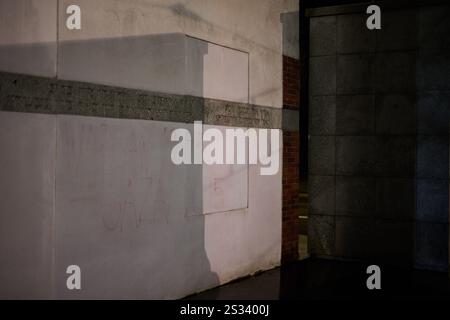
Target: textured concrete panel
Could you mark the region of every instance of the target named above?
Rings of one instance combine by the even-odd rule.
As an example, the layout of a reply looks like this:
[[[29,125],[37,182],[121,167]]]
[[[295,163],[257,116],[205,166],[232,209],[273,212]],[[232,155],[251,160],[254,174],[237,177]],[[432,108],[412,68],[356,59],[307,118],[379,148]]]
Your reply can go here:
[[[369,258],[373,253],[373,241],[375,232],[375,228],[372,219],[336,216],[335,247],[335,252],[337,256],[351,258]]]
[[[391,264],[403,266],[412,266],[414,259],[414,223],[410,221],[380,220],[376,220],[373,224],[374,234],[371,247],[373,251],[372,256],[381,262]]]
[[[310,19],[310,55],[313,56],[328,55],[332,55],[336,54],[336,23],[337,19],[336,16],[325,16],[323,17],[314,17]]]
[[[341,257],[345,257],[353,259],[365,259],[369,261],[374,261],[392,264],[407,265],[412,265],[414,250],[414,224],[411,222],[399,222],[391,220],[376,220],[363,218],[345,217],[336,216],[336,254]]]
[[[382,10],[382,18],[381,20],[382,28],[374,32],[376,40],[375,47],[377,51],[402,50],[411,50],[417,48],[418,20],[418,10],[405,8],[400,10]]]
[[[450,54],[448,53],[432,52],[434,53],[419,53],[417,61],[417,85],[419,89],[426,90],[450,90]]]
[[[445,135],[450,132],[449,130],[450,126],[450,92],[436,91],[431,92],[423,92],[419,94],[417,105],[417,130],[419,134],[430,135]]]
[[[282,124],[282,112],[279,108],[266,107],[226,101],[209,99],[205,99],[202,101],[204,113],[204,123],[218,125],[241,127],[268,128],[273,128],[280,129]]]
[[[78,0],[77,2],[83,9],[83,23],[82,30],[75,32],[61,28],[59,36],[62,41],[78,41],[125,37],[137,37],[170,33],[180,33],[207,40],[227,47],[249,52],[250,77],[249,86],[250,103],[266,106],[281,108],[282,104],[282,64],[281,60],[282,40],[282,26],[280,19],[280,12],[298,11],[298,1],[281,1],[274,2],[270,0],[254,1],[243,1],[231,2],[226,0],[189,2],[176,0],[160,1],[134,1],[88,0]],[[64,11],[67,5],[72,4],[72,0],[60,0],[60,7],[59,21],[60,25],[64,25],[66,15]]]
[[[436,49],[450,49],[450,40],[448,36],[450,32],[450,22],[448,18],[450,14],[450,7],[447,5],[441,5],[439,6],[422,6],[419,10],[419,42],[420,50],[424,51]]]
[[[335,138],[331,136],[311,136],[309,142],[309,174],[326,175],[334,175],[335,171]]]
[[[374,32],[366,27],[367,14],[350,14],[346,15],[337,15],[337,47],[338,53],[365,53],[374,51],[375,37],[375,32]]]
[[[449,217],[449,180],[425,179],[418,179],[416,188],[417,198],[417,205],[416,218],[421,221],[448,223]]]
[[[372,95],[346,95],[337,97],[336,112],[336,134],[341,135],[370,135],[375,133],[375,112],[374,99]]]
[[[280,261],[281,221],[280,217],[281,211],[281,170],[274,176],[260,176],[259,165],[250,166],[248,180],[249,185],[248,208],[217,214],[203,215],[203,171],[200,165],[173,165],[170,160],[171,147],[175,144],[170,142],[171,129],[180,128],[192,129],[192,125],[149,121],[95,118],[72,116],[58,116],[58,139],[56,227],[56,297],[69,299],[90,298],[169,298],[179,297],[214,286],[257,271],[275,267]],[[65,267],[70,264],[77,264],[83,269],[82,292],[70,292],[65,289]]]
[[[335,134],[336,120],[336,96],[319,96],[311,97],[309,103],[310,103],[309,110],[309,130],[310,134],[315,135],[331,135]]]
[[[4,71],[51,77],[56,76],[56,63],[57,47],[56,43],[57,35],[57,0],[18,0],[14,1],[6,0],[0,0],[0,70]]]
[[[308,192],[310,201],[309,204],[309,215],[335,215],[335,201],[336,197],[335,180],[335,176],[324,176],[310,175],[308,183]]]
[[[139,89],[166,93],[185,94],[187,77],[185,64],[187,58],[186,45],[187,37],[182,34],[161,34],[144,36],[108,38],[85,40],[59,41],[58,78],[66,80],[74,80],[135,89]],[[200,75],[194,74],[189,81],[199,86],[203,86],[203,69],[198,69]],[[200,60],[191,63],[203,67],[203,56],[199,54],[192,58]],[[203,54],[207,54],[207,42],[200,49]]]
[[[314,255],[325,256],[331,256],[335,254],[335,216],[326,216],[314,215],[309,217],[308,224],[308,248],[310,253]]]
[[[356,216],[363,216],[368,217],[372,216],[375,211],[376,205],[376,183],[374,178],[336,176],[336,214]]]
[[[182,296],[217,284],[217,277],[211,269],[205,250],[205,228],[203,216],[186,217],[202,210],[202,167],[197,165],[173,165],[170,159],[172,145],[170,138],[172,130],[179,127],[191,129],[192,125],[134,120],[106,119],[72,116],[58,116],[58,152],[56,178],[58,185],[56,192],[56,262],[55,277],[57,298],[173,298]],[[78,264],[82,270],[82,290],[78,292],[68,291],[65,286],[66,267],[72,264]]]
[[[283,109],[282,112],[282,118],[283,116],[282,123],[282,129],[286,131],[299,131],[300,120],[299,119],[299,111],[295,110]]]
[[[83,81],[108,85],[166,93],[181,94],[247,103],[249,90],[248,53],[224,47],[180,34],[161,34],[153,35],[83,40],[61,41],[59,51],[59,65],[58,74],[59,78],[67,80]]]
[[[227,101],[180,95],[155,93],[147,91],[112,87],[80,82],[58,80],[0,72],[0,110],[21,112],[66,114],[118,118],[152,120],[191,123],[198,119],[208,124],[263,128],[281,128],[281,109]]]
[[[402,134],[407,135],[416,133],[416,99],[415,95],[388,94],[386,95],[375,95],[376,121],[376,134],[382,134],[393,135]]]
[[[249,204],[247,210],[239,210],[217,214],[211,214],[205,215],[205,247],[212,269],[218,276],[221,283],[235,279],[244,274],[251,274],[259,270],[266,270],[279,265],[281,254],[282,225],[281,212],[282,199],[281,170],[276,174],[271,176],[260,176],[260,165],[249,165]]]
[[[310,94],[315,95],[321,95],[336,94],[336,61],[335,57],[331,56],[327,56],[325,57],[314,57],[310,59],[309,73],[309,77]]]
[[[0,205],[0,295],[1,299],[50,299],[52,294],[53,222],[55,178],[54,174],[55,166],[54,156],[56,151],[55,124],[55,117],[46,115],[34,115],[22,113],[0,112],[0,191],[2,198]]]
[[[414,179],[404,179],[382,178],[378,178],[376,181],[376,217],[393,220],[413,220],[415,217],[415,183]]]
[[[372,93],[373,65],[373,56],[368,54],[359,54],[357,55],[346,55],[338,56],[337,61],[337,94],[365,94]]]
[[[283,35],[283,39],[282,44],[283,48],[282,50],[283,54],[292,58],[299,59],[300,55],[299,44],[299,14],[298,10],[293,12],[287,12],[281,14],[281,21],[283,25],[283,29],[282,31]]]
[[[399,51],[397,52],[387,52],[375,54],[373,67],[374,71],[373,88],[374,92],[400,93],[409,92],[414,92],[416,89],[416,53],[409,51]]]
[[[423,268],[440,270],[441,271],[448,271],[448,239],[449,233],[448,224],[417,222],[416,224],[415,255],[416,267]]]
[[[374,137],[342,136],[340,137],[336,137],[336,173],[339,175],[370,175],[374,174],[375,164],[376,141]]]
[[[450,7],[445,4],[412,8],[382,9],[382,29],[370,31],[366,27],[367,13],[355,13],[364,6],[340,6],[309,11],[311,32],[310,71],[319,75],[310,79],[310,150],[312,154],[324,154],[327,149],[325,140],[318,142],[315,136],[335,137],[335,173],[329,169],[329,187],[315,186],[310,200],[318,209],[335,203],[335,257],[342,258],[371,260],[409,266],[416,260],[419,267],[448,269],[448,252],[449,160],[449,130],[450,126],[449,107],[449,41],[447,36],[450,26],[447,18]],[[421,231],[414,228],[415,220],[446,224],[446,234],[437,230],[437,236],[430,235],[428,240],[419,239]],[[331,59],[336,59],[336,92],[326,88],[325,70],[333,70]],[[313,169],[317,166],[310,155],[310,178],[315,178]],[[332,185],[335,191],[334,203],[327,195]],[[318,67],[319,58],[323,59],[322,66]],[[313,244],[317,239],[309,239]],[[335,185],[330,182],[335,178]]]
[[[449,174],[449,136],[419,136],[417,142],[417,176],[420,178],[435,178],[446,179]]]
[[[376,140],[376,176],[393,177],[414,177],[415,165],[415,150],[416,142],[414,137],[410,136],[378,136]]]

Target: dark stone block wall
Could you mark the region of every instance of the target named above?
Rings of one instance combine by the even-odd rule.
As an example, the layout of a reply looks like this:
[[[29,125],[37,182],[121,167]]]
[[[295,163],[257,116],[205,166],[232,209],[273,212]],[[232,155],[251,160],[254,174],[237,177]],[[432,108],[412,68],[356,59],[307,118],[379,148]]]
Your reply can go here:
[[[414,265],[419,268],[447,270],[448,264],[449,171],[450,40],[450,5],[391,9],[382,9],[382,29],[370,31],[366,27],[365,6],[358,12],[310,17],[309,112],[310,116],[309,165],[309,193],[310,203],[309,244],[311,255],[389,263],[401,265]]]

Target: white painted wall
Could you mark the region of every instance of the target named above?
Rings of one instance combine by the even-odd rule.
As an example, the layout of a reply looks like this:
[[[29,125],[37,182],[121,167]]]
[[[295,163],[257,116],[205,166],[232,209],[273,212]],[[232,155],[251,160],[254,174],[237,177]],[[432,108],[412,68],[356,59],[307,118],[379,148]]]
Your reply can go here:
[[[237,188],[228,190],[220,196],[207,182],[223,176],[223,167],[174,167],[170,161],[170,129],[189,125],[162,122],[0,112],[0,189],[7,199],[0,204],[0,280],[7,285],[0,286],[0,297],[111,298],[178,298],[279,264],[281,245],[281,162],[279,174],[261,177],[258,165],[249,165],[245,176],[241,170],[229,170],[234,181],[248,180]],[[82,9],[82,31],[67,32],[64,28],[65,6],[73,1],[59,0],[59,55],[55,51],[56,32],[56,0],[0,0],[0,70],[111,84],[152,90],[196,95],[281,108],[282,72],[280,11],[295,11],[298,1],[245,0],[186,1],[162,0],[76,0]],[[83,271],[82,292],[67,292],[65,288],[65,268],[70,264],[79,264]],[[79,44],[94,43],[99,51],[80,50]],[[145,61],[146,56],[155,57],[142,65],[132,61]],[[45,44],[45,50],[36,50],[35,43]],[[208,54],[198,59],[203,47]],[[4,30],[14,30],[12,35]]]
[[[244,52],[217,45],[178,33],[172,34],[163,34],[77,41],[73,40],[60,42],[59,48],[58,71],[58,78],[66,80],[75,80],[121,87],[177,94],[183,94],[246,103],[248,102],[248,54]]]
[[[208,214],[236,210],[243,210],[248,208],[248,196],[249,164],[233,164],[213,165],[203,164],[203,213]],[[225,157],[226,151],[226,129],[232,129],[231,127],[221,126],[203,125],[204,132],[209,129],[214,130],[219,130],[224,138],[223,141],[223,154]],[[236,163],[237,145],[235,142],[235,159]],[[212,142],[204,142],[204,148]],[[248,150],[248,145],[245,149]],[[224,163],[227,160],[223,159]]]
[[[192,130],[192,125],[163,122],[0,112],[0,157],[1,171],[0,189],[6,197],[0,204],[0,260],[1,297],[78,299],[83,298],[142,299],[163,298],[179,298],[279,264],[281,244],[281,172],[273,176],[260,176],[259,165],[250,165],[248,171],[248,208],[227,212],[227,203],[223,203],[223,211],[204,215],[203,196],[219,199],[223,196],[205,185],[204,172],[212,179],[222,173],[220,165],[205,166],[197,165],[173,165],[170,159],[171,147],[170,136],[173,129],[183,127]],[[80,265],[82,272],[82,291],[66,290],[66,267],[73,264]],[[240,170],[232,170],[238,179],[247,179]],[[238,187],[225,190],[231,195],[241,191]]]
[[[10,113],[0,112],[0,192],[1,196],[0,207],[0,299],[39,299],[51,297],[52,287],[52,278],[53,236],[54,176],[56,144],[55,126],[56,122],[54,116],[19,113]]]
[[[136,40],[154,36],[178,33],[184,34],[223,46],[248,53],[248,101],[253,104],[276,107],[282,106],[282,26],[280,20],[280,12],[298,11],[298,0],[155,0],[75,0],[0,0],[0,70],[5,71],[41,75],[50,77],[60,73],[63,78],[90,81],[92,76],[87,72],[85,79],[76,74],[67,73],[63,70],[56,71],[58,60],[62,68],[69,68],[63,62],[71,59],[70,52],[64,50],[65,45],[77,43],[98,43],[102,45],[120,44],[116,49],[125,53],[124,57],[143,58],[148,47]],[[108,77],[105,73],[105,82],[112,82],[121,85],[130,77],[130,83],[133,83],[133,71],[137,69],[125,70],[129,65],[113,51],[104,57],[103,65],[113,65],[114,75]],[[81,6],[82,12],[82,30],[67,30],[65,26],[67,6],[75,3]],[[156,91],[161,89],[156,80],[169,73],[163,69],[160,73],[149,74],[149,85],[146,89]],[[221,99],[228,98],[240,102],[243,98],[240,93],[236,99],[230,92],[218,92],[216,85],[211,96]],[[126,44],[131,37],[135,39],[128,53],[121,44]],[[89,66],[89,52],[85,52],[83,56]],[[208,62],[206,66],[214,68],[217,64]],[[179,52],[172,52],[171,57],[176,57]],[[57,55],[56,42],[61,50]],[[210,90],[206,86],[202,92]],[[138,81],[137,87],[143,88]],[[59,13],[56,15],[59,2]]]
[[[56,43],[57,35],[57,0],[0,0],[0,70],[5,71],[49,77],[56,77],[56,63],[57,47]]]

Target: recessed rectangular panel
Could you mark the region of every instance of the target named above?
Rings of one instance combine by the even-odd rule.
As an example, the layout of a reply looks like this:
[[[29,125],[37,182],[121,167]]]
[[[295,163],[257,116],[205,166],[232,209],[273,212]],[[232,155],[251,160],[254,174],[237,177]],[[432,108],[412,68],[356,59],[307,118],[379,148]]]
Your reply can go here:
[[[210,98],[246,103],[248,100],[248,53],[194,38],[187,37],[187,82],[186,80],[188,94]]]
[[[205,214],[229,211],[238,209],[247,208],[248,204],[248,164],[239,164],[235,161],[234,164],[209,164],[205,163],[205,157],[203,157],[203,211]],[[204,135],[206,130],[217,130],[217,133],[221,133],[223,138],[223,158],[224,163],[226,159],[226,143],[230,143],[226,138],[226,130],[233,130],[238,129],[231,127],[215,126],[205,125],[203,128]],[[204,151],[211,142],[204,142]],[[245,153],[248,154],[248,145],[245,143]],[[235,138],[235,159],[237,152],[236,148],[237,144]]]

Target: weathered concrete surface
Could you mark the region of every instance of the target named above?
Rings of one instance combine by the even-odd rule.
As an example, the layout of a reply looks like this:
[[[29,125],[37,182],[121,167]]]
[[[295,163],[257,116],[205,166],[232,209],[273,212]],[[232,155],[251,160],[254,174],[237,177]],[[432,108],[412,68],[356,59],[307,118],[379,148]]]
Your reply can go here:
[[[33,134],[33,139],[46,144],[52,139],[59,141],[54,153],[56,200],[48,207],[55,208],[53,253],[49,255],[46,247],[39,263],[46,269],[49,257],[54,261],[50,288],[43,285],[36,296],[68,298],[109,297],[174,298],[280,264],[281,233],[281,170],[275,176],[261,176],[259,165],[248,166],[247,209],[203,215],[203,201],[202,170],[172,167],[169,159],[160,158],[171,148],[166,136],[174,124],[181,127],[203,117],[209,124],[269,128],[281,128],[281,113],[274,112],[281,107],[282,80],[280,11],[298,11],[298,1],[158,1],[154,0],[126,1],[79,1],[82,11],[82,30],[72,32],[65,28],[66,8],[70,1],[60,0],[58,17],[53,19],[54,7],[41,6],[51,13],[42,19],[17,19],[17,23],[25,25],[23,30],[44,30],[42,43],[51,44],[59,32],[59,66],[70,67],[71,55],[64,47],[79,43],[94,43],[101,46],[104,53],[108,53],[112,42],[122,39],[129,47],[122,46],[115,54],[117,64],[107,71],[108,59],[96,61],[109,77],[121,85],[132,86],[133,91],[85,83],[98,75],[60,68],[62,78],[65,70],[72,71],[80,82],[1,75],[1,110],[53,114],[44,116],[38,114],[28,115],[31,119],[49,116],[56,124],[54,136],[41,142],[39,133]],[[122,54],[130,59],[142,59],[151,46],[135,40],[165,37],[166,34],[182,34],[205,40],[192,47],[197,54],[190,75],[183,69],[180,74],[193,78],[176,78],[175,84],[160,75],[174,76],[168,70],[176,69],[188,55],[178,55],[178,47],[169,41],[165,50],[154,52],[159,61],[129,70],[130,60],[120,60]],[[12,65],[7,59],[8,68],[0,66],[0,70],[53,77],[60,75],[56,71],[56,53],[47,47],[42,51],[33,49],[37,59],[32,61],[28,53]],[[79,264],[82,269],[82,293],[67,292],[65,288],[65,268],[70,264]],[[192,87],[175,95],[151,94],[147,91],[162,90],[168,86],[173,88],[188,81]],[[39,237],[53,234],[30,225],[33,244],[41,242]],[[29,17],[32,0],[17,1],[19,11]],[[138,120],[104,119],[100,117],[177,121],[171,124]],[[5,145],[23,144],[21,139],[6,135]],[[187,94],[233,100],[240,103],[183,96]],[[6,44],[9,50],[14,47],[19,33],[13,33]],[[31,32],[32,38],[20,42],[20,46],[33,46],[37,37]],[[25,198],[34,197],[36,190],[43,191],[40,185],[30,189]],[[15,220],[7,220],[4,228],[18,229]],[[48,283],[47,274],[39,275],[39,285]],[[154,71],[155,78],[146,80],[145,70]],[[17,154],[25,160],[33,158],[13,150],[10,157]],[[10,270],[20,270],[20,264],[12,260]],[[35,252],[24,251],[24,259],[30,259]],[[231,90],[222,91],[221,81],[225,81]],[[32,174],[43,173],[41,169],[29,167]],[[13,113],[1,112],[7,122]],[[154,88],[143,87],[141,81],[148,81]],[[13,189],[11,198],[18,197],[20,190]],[[205,60],[204,47],[213,55]],[[130,74],[130,82],[118,76]],[[222,78],[217,76],[224,70],[228,71]],[[12,51],[4,51],[9,60]],[[10,279],[16,279],[21,275],[13,274]],[[17,125],[10,130],[24,129]],[[86,59],[91,58],[88,52],[84,52]],[[74,114],[96,117],[81,117]]]
[[[219,188],[210,188],[209,181],[222,177],[222,166],[174,165],[170,159],[171,149],[175,142],[170,142],[171,131],[176,128],[192,129],[192,124],[65,115],[45,115],[24,113],[0,112],[2,155],[0,159],[3,168],[0,186],[5,198],[0,207],[2,264],[0,270],[2,279],[1,296],[7,298],[56,298],[69,299],[92,298],[179,298],[279,264],[281,245],[281,171],[272,176],[260,176],[260,165],[244,166],[246,170],[239,170],[243,165],[231,166],[229,179],[218,184]],[[66,267],[74,264],[80,266],[82,271],[82,291],[66,290]],[[240,188],[229,186],[241,182]],[[206,195],[211,203],[204,201]]]
[[[247,1],[197,1],[175,0],[164,1],[154,0],[143,0],[135,2],[101,0],[94,2],[86,0],[78,1],[84,16],[82,29],[76,32],[72,32],[64,28],[60,28],[60,41],[94,41],[104,39],[113,39],[121,37],[138,37],[171,33],[180,33],[224,46],[244,51],[249,53],[249,103],[275,107],[281,107],[282,101],[282,65],[280,60],[282,45],[282,26],[280,20],[280,13],[284,11],[298,11],[298,1],[294,0],[286,1],[253,0]],[[64,11],[67,5],[72,3],[68,0],[60,0],[59,25],[64,25],[66,15]]]
[[[177,58],[183,52],[172,46],[166,47],[168,55],[158,54],[146,40],[166,34],[185,34],[218,45],[248,53],[248,67],[238,69],[238,76],[247,71],[247,79],[242,79],[231,86],[247,81],[245,98],[242,94],[243,86],[235,94],[231,91],[224,92],[215,84],[211,87],[210,77],[217,78],[217,73],[224,68],[235,75],[236,64],[218,68],[221,62],[213,57],[214,64],[207,62],[206,75],[208,82],[201,91],[205,96],[220,99],[227,97],[234,101],[246,99],[252,104],[281,108],[282,101],[282,65],[280,57],[282,50],[282,25],[280,21],[280,13],[298,11],[298,0],[272,1],[268,0],[230,1],[144,0],[136,1],[100,0],[95,2],[83,0],[77,2],[81,9],[81,30],[69,30],[65,27],[67,18],[66,7],[74,3],[68,0],[59,0],[59,10],[57,14],[57,0],[25,0],[15,1],[1,0],[2,23],[0,37],[0,70],[52,77],[60,73],[63,78],[85,81],[98,80],[93,72],[100,69],[86,70],[96,61],[98,69],[104,65],[102,83],[125,84],[134,88],[142,88],[145,79],[145,89],[156,91],[162,89],[180,89],[178,82],[184,79],[166,78],[178,72],[173,71],[180,62]],[[160,60],[150,68],[130,68],[131,59],[141,60],[150,56]],[[71,65],[73,56],[84,59],[86,69],[76,72],[77,65]],[[86,44],[102,46],[93,51],[86,50]],[[107,54],[95,59],[96,53],[100,55],[102,51]],[[55,65],[59,60],[58,73]],[[144,74],[153,71],[145,78]],[[57,59],[57,45],[59,50]],[[172,93],[182,92],[164,91]]]
[[[266,107],[235,102],[182,95],[157,93],[140,90],[120,88],[81,82],[57,80],[31,76],[0,72],[0,110],[33,113],[66,114],[103,117],[150,120],[191,123],[202,120],[207,124],[264,128],[281,128],[281,110],[277,108]]]
[[[48,115],[36,115],[21,113],[0,112],[0,191],[1,195],[0,212],[0,299],[40,299],[52,297],[52,274],[54,207],[56,138],[55,117]]]
[[[202,172],[201,166],[175,166],[170,161],[171,144],[167,143],[172,130],[180,125],[136,120],[122,120],[64,116],[58,116],[58,145],[59,157],[57,162],[56,245],[56,279],[58,296],[66,298],[135,298],[175,298],[219,284],[261,269],[266,269],[278,264],[280,252],[280,215],[274,212],[281,212],[280,176],[260,177],[258,165],[250,169],[249,176],[238,171],[237,179],[249,179],[249,185],[248,208],[237,203],[238,210],[226,212],[233,203],[229,201],[213,208],[217,212],[206,215],[205,199],[206,195],[218,204],[224,196],[220,190],[211,190],[202,178],[206,173],[210,176],[221,172],[219,166],[214,165]],[[65,277],[64,268],[69,264],[79,264],[84,270],[85,287],[79,294],[68,292],[62,284]],[[240,189],[226,189],[231,197],[242,196]]]
[[[248,103],[248,53],[228,48],[190,37],[180,33],[171,34],[155,34],[151,35],[82,40],[59,41],[58,78],[68,80],[72,80],[167,93],[187,95]]]
[[[299,14],[298,10],[293,12],[287,12],[281,14],[281,21],[283,25],[283,43],[282,41],[283,51],[282,49],[283,54],[292,58],[298,59],[300,58],[299,29]]]
[[[59,79],[103,84],[113,86],[146,90],[158,92],[185,94],[186,80],[195,81],[195,73],[192,79],[187,79],[186,68],[186,36],[182,34],[158,34],[160,35],[137,36],[81,40],[60,40],[59,45],[58,74]],[[201,68],[196,72],[202,73],[202,54],[206,54],[206,49],[201,51],[195,58],[200,59],[197,63]]]
[[[59,298],[176,298],[218,284],[217,277],[211,269],[205,251],[205,227],[202,212],[202,175],[201,166],[175,166],[170,159],[171,148],[170,137],[172,130],[179,127],[191,129],[192,125],[134,120],[122,120],[67,116],[58,116],[58,146],[56,202],[56,291]],[[78,293],[68,291],[65,286],[65,268],[71,264],[78,264],[83,272],[83,290]]]
[[[243,274],[250,274],[258,270],[263,270],[272,268],[280,263],[281,253],[281,208],[282,202],[281,181],[281,167],[282,163],[280,157],[280,169],[277,174],[270,176],[264,176],[260,174],[260,165],[249,165],[248,172],[248,209],[205,215],[205,247],[211,268],[217,275],[221,284],[237,278]],[[280,130],[280,138],[278,154],[281,158],[282,142],[282,134]]]
[[[18,0],[14,1],[6,0],[0,0],[0,70],[5,71],[52,77],[56,76],[57,36],[57,0]]]

